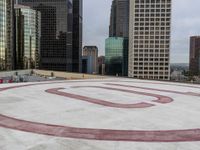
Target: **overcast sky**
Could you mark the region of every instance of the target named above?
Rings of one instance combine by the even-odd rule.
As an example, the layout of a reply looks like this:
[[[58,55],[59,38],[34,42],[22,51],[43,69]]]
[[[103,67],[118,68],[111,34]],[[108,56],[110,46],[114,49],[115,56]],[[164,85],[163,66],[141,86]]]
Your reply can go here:
[[[196,35],[200,35],[200,0],[173,0],[172,21],[172,31],[171,54],[171,63],[189,63],[189,36]],[[98,46],[99,50],[99,55],[104,55],[105,49],[105,40],[108,36],[109,26],[109,21],[111,4],[112,0],[84,0],[84,8],[83,39],[83,45],[94,45]]]

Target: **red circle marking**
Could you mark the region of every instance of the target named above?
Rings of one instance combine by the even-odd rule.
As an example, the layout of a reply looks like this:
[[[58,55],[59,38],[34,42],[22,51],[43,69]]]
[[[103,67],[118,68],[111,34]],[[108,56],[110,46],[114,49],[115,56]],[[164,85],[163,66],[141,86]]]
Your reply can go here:
[[[59,91],[60,90],[65,89],[63,88],[56,88],[52,89],[49,89],[45,91],[48,93],[55,94],[57,95],[66,97],[71,98],[78,100],[86,101],[87,102],[100,105],[102,106],[118,108],[145,108],[154,106],[156,105],[144,102],[133,104],[126,104],[114,103],[107,101],[99,99],[83,96],[75,94],[73,94],[65,92]],[[158,101],[159,99],[155,100],[152,101]]]
[[[121,87],[125,87],[134,88],[147,90],[156,91],[163,92],[172,93],[184,95],[192,96],[196,96],[200,97],[200,94],[199,93],[189,92],[182,92],[176,91],[172,90],[174,91],[170,90],[166,90],[151,88],[142,87],[134,86],[126,85],[118,84],[106,83],[106,85],[115,86]]]
[[[125,130],[115,130],[97,129],[77,128],[65,126],[54,125],[31,122],[17,119],[2,115],[0,115],[0,126],[3,127],[17,130],[22,131],[34,133],[59,137],[71,138],[82,139],[95,140],[116,141],[124,141],[145,142],[183,142],[196,141],[200,141],[200,129],[185,130],[181,130],[159,131],[147,131]]]
[[[164,85],[176,86],[181,87],[193,88],[200,89],[200,86],[193,86],[185,84],[174,84],[166,83],[152,82],[144,82],[142,79],[141,83],[140,81],[121,81],[119,82],[124,82],[135,83],[139,83],[151,84]],[[116,82],[118,82],[117,80]]]
[[[98,88],[117,91],[123,92],[136,94],[148,96],[154,97],[158,98],[156,100],[152,100],[152,102],[155,102],[165,104],[170,103],[174,100],[171,98],[166,96],[155,94],[144,92],[135,91],[131,90],[121,89],[108,87],[98,86],[74,86],[74,88],[88,88],[86,87],[91,88]]]
[[[121,130],[97,129],[77,128],[65,126],[54,125],[32,122],[18,119],[10,117],[3,115],[0,114],[0,127],[2,127],[16,130],[34,133],[59,137],[72,138],[82,139],[95,140],[119,141],[124,141],[145,142],[185,142],[200,141],[200,129],[182,130],[176,130],[154,131],[148,131],[126,130]],[[10,89],[15,89],[12,87],[10,88],[1,89],[1,91],[4,91]],[[32,85],[24,85],[27,86],[34,86]],[[17,87],[14,88],[19,88],[19,86]]]

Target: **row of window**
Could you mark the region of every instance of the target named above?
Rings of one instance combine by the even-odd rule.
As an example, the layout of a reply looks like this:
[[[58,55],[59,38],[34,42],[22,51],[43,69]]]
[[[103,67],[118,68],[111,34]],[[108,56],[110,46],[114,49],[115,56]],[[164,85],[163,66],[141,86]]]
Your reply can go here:
[[[157,30],[157,31],[161,30],[162,31],[166,31],[164,30],[170,31],[170,27],[166,26],[168,27],[134,27],[135,30],[138,31],[136,30],[148,31],[148,30],[152,31]]]
[[[137,66],[135,67],[140,66],[153,66],[151,67],[156,66],[168,66],[169,65],[168,61],[165,62],[165,64],[162,60],[162,62],[153,62],[155,63],[151,62],[147,63],[149,62],[134,62],[134,66]],[[165,59],[167,60],[169,59]]]
[[[144,74],[148,75],[146,74],[153,75],[160,75],[158,76],[163,75],[167,75],[170,73],[168,72],[158,72],[146,71],[142,72],[144,71],[134,71],[134,74],[140,76],[144,75],[142,74],[146,75]]]
[[[170,22],[137,22],[136,21],[135,26],[170,26]]]
[[[167,70],[168,72],[169,68],[167,67],[154,67],[156,68],[150,67],[134,67],[134,70],[144,70],[144,72],[147,70]]]
[[[146,56],[147,55],[161,55],[168,54],[169,53],[169,49],[165,50],[162,50],[162,53],[161,50],[154,50],[156,51],[152,50],[141,50],[137,51],[139,50],[134,50],[134,54],[137,55],[141,56],[140,57],[144,55]]]
[[[138,35],[134,36],[135,41],[137,39],[153,39],[160,40],[164,39],[162,40],[166,39],[170,39],[170,36],[168,35],[164,36],[162,35],[158,35],[160,36],[156,35],[152,36],[152,35],[147,36],[141,35]]]
[[[148,13],[136,13],[135,16],[136,17],[140,18],[145,17],[145,18],[148,17],[154,17],[152,18],[159,17],[157,18],[162,17],[162,18],[166,17],[166,18],[171,16],[171,14],[169,13],[154,13],[148,14],[150,13],[146,14]]]
[[[145,4],[137,4],[136,3],[135,8],[146,8],[150,9],[161,8],[170,8],[171,6],[171,4],[170,3],[166,4],[160,3],[161,4],[157,3],[159,4],[153,4],[149,3],[151,4],[147,3]]]
[[[171,11],[171,9],[143,9],[139,8],[141,9],[137,9],[136,8],[135,13],[140,13],[138,12],[143,13],[145,12],[146,13],[156,13],[154,12],[159,13],[170,13]]]
[[[161,4],[166,3],[171,3],[171,0],[136,0],[135,2],[140,4],[141,3],[152,3],[150,4],[155,3],[163,3]]]
[[[138,45],[134,44],[134,48],[143,48],[141,49],[146,48],[154,48],[161,49],[159,48],[166,49],[171,47],[168,45],[147,45],[149,44],[145,45]]]
[[[153,22],[151,23],[155,22],[153,23],[158,22],[170,22],[171,19],[168,17],[164,18],[166,17],[154,17],[150,18],[152,17],[148,18],[144,17],[145,18],[140,17],[136,17],[135,20],[135,22],[145,22],[143,23],[150,22],[148,23]]]
[[[158,39],[156,40],[153,38],[149,40],[148,38],[147,40],[143,38],[144,39],[134,39],[134,42],[137,43],[142,43],[140,44],[146,43],[146,44],[150,43],[154,44],[155,43],[160,44],[158,43],[163,44],[169,44],[170,41],[168,40],[162,39]]]
[[[162,48],[155,48],[157,49],[153,48],[149,49],[138,48],[133,50],[135,51],[133,52],[153,52],[151,53],[156,52],[156,53],[161,52],[159,53],[165,52],[170,49]]]
[[[135,75],[132,77],[136,78],[145,79],[153,79],[160,80],[158,79],[162,80],[165,79],[163,80],[168,80],[168,76],[152,76],[138,75],[139,76]]]
[[[159,59],[159,57],[168,57],[169,56],[169,54],[157,54],[156,52],[155,54],[151,54],[151,53],[147,54],[146,53],[142,54],[141,53],[140,54],[134,54],[134,57],[143,57],[144,56],[145,58],[141,58],[139,60],[143,61],[143,60],[147,60],[148,61],[148,57],[156,57],[155,60],[158,60]],[[135,58],[135,61],[138,61],[138,58]],[[153,58],[152,60],[154,60]],[[147,57],[147,58],[146,58]],[[150,60],[150,59],[149,60]]]

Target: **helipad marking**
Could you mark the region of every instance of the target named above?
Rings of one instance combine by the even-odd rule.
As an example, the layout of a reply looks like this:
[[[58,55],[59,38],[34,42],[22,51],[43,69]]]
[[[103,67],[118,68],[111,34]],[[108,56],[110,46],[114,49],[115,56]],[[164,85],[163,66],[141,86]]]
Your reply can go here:
[[[178,94],[192,96],[196,96],[200,97],[200,94],[199,93],[189,92],[182,92],[176,91],[172,90],[174,91],[170,90],[166,90],[151,88],[141,87],[129,85],[117,84],[110,83],[106,83],[106,85],[108,85],[120,87],[125,87],[134,88],[148,90],[156,91],[163,92],[173,93]]]
[[[60,90],[65,89],[63,88],[56,88],[54,89],[49,89],[45,91],[48,93],[55,94],[57,95],[66,97],[71,98],[78,100],[86,101],[87,102],[100,105],[108,107],[123,108],[145,108],[154,106],[156,105],[144,102],[133,104],[126,104],[114,103],[104,100],[88,97],[75,94],[73,94],[65,92],[59,91]],[[158,100],[153,100],[156,101],[160,101]]]
[[[200,129],[177,130],[169,130],[149,131],[127,130],[117,130],[93,129],[81,128],[77,128],[66,126],[54,125],[34,122],[22,120],[0,114],[0,127],[2,127],[16,130],[45,135],[55,136],[58,137],[73,138],[82,139],[95,140],[116,141],[123,141],[144,142],[187,142],[200,141]],[[0,90],[1,91],[18,88],[30,86],[39,85],[40,84],[29,84],[29,85],[10,87],[4,88]],[[44,83],[47,84],[54,84],[52,83]]]
[[[169,97],[161,95],[144,92],[142,92],[131,90],[121,89],[108,87],[98,86],[74,86],[74,88],[98,88],[110,90],[118,91],[122,92],[131,93],[135,94],[149,96],[158,98],[156,100],[152,100],[152,102],[156,102],[158,103],[165,104],[173,102],[173,99]]]
[[[174,84],[166,83],[152,82],[148,82],[140,81],[142,82],[138,81],[119,81],[122,82],[136,83],[140,83],[151,84],[164,85],[176,86],[181,87],[193,88],[200,89],[200,86],[194,86],[183,84]],[[117,80],[116,82],[118,82]]]
[[[141,142],[185,142],[200,141],[200,129],[184,130],[180,130],[158,131],[148,131],[126,130],[115,130],[97,129],[77,128],[65,126],[64,126],[45,124],[27,121],[17,119],[2,115],[0,115],[0,126],[3,127],[16,130],[27,132],[35,133],[39,134],[59,137],[72,138],[81,139],[94,140],[115,141],[120,141]]]

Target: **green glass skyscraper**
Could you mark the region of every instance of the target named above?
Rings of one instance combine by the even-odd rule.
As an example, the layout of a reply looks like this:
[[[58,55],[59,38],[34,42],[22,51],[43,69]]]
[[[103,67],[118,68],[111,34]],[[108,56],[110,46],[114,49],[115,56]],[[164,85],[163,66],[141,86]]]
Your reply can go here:
[[[127,69],[128,59],[128,38],[116,37],[109,37],[111,38],[107,38],[106,41],[105,48],[106,46],[105,52],[105,56],[106,70],[106,74],[111,75],[127,76],[128,68]]]
[[[14,23],[14,11],[13,5],[14,1],[12,0],[1,0],[0,3],[0,70],[11,70],[13,69],[14,61]]]
[[[106,51],[105,57],[106,61],[106,74],[110,75],[114,75],[127,76],[128,74],[128,46],[129,26],[129,0],[113,0],[111,8],[110,22],[109,31],[109,37],[106,41],[105,47]]]
[[[40,33],[41,35],[40,27],[41,15],[39,11],[34,10],[27,6],[19,5],[15,5],[16,27],[16,65],[15,63],[16,69],[32,69],[39,68],[40,48]]]

